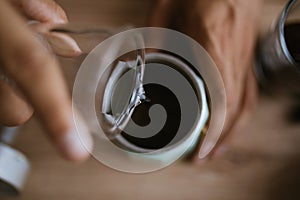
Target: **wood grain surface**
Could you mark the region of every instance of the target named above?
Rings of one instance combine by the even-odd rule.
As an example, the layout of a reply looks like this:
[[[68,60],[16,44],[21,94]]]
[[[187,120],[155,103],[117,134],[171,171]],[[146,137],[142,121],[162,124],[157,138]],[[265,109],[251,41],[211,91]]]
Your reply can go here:
[[[24,152],[30,160],[32,165],[32,170],[23,193],[18,196],[0,196],[1,200],[97,200],[101,199],[110,200],[120,199],[125,200],[152,200],[156,199],[171,200],[197,199],[210,200],[264,200],[283,199],[292,200],[300,199],[300,124],[288,122],[288,116],[291,108],[289,102],[283,98],[262,95],[258,106],[244,131],[231,137],[230,149],[225,156],[198,166],[193,165],[187,162],[178,162],[162,170],[153,173],[138,175],[121,173],[108,168],[92,158],[81,164],[73,164],[63,160],[51,145],[37,121],[33,119],[21,128],[16,147]],[[132,24],[136,26],[145,26],[150,13],[151,1],[147,0],[59,0],[58,2],[64,7],[67,12],[71,22],[89,23],[104,26],[118,26],[126,24]],[[263,18],[261,24],[261,31],[265,32],[274,18],[280,11],[286,1],[269,0],[265,2]],[[76,70],[71,60],[63,66],[68,82],[72,83]]]

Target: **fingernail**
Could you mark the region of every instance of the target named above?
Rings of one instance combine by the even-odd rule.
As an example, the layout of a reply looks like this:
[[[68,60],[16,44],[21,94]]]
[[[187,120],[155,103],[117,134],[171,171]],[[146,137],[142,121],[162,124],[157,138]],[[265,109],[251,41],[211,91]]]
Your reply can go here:
[[[82,52],[80,48],[74,39],[69,36],[69,35],[61,33],[56,33],[50,32],[52,33],[45,33],[45,36],[47,40],[52,48],[53,52],[60,56],[67,57],[74,57],[78,56],[82,54]]]
[[[88,130],[88,129],[84,123],[85,122],[81,122],[76,124],[73,122],[74,125],[72,129],[63,136],[60,140],[59,146],[65,157],[70,160],[75,162],[82,161],[89,157],[91,150],[92,152],[93,146],[93,141],[91,135]]]
[[[198,159],[205,159],[210,152],[211,152],[214,147],[216,143],[214,142],[210,142],[205,140],[201,146],[198,154]]]

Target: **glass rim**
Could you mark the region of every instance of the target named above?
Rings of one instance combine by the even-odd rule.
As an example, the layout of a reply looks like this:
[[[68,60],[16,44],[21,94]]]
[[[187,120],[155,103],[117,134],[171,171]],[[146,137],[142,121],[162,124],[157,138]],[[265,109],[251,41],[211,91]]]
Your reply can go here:
[[[278,22],[279,30],[279,35],[280,45],[283,52],[288,61],[297,69],[295,70],[300,70],[300,66],[295,60],[291,54],[287,46],[285,38],[285,32],[284,32],[286,21],[290,11],[298,0],[290,0],[284,8],[280,16],[279,23]]]

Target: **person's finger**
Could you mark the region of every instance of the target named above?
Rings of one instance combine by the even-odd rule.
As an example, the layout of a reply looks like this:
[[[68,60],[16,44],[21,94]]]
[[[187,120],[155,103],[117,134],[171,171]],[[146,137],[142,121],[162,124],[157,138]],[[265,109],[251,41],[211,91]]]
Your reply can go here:
[[[254,74],[249,73],[247,77],[247,82],[245,90],[244,100],[241,109],[240,114],[241,112],[240,117],[239,117],[230,131],[232,133],[229,138],[224,138],[224,140],[220,143],[219,148],[217,148],[212,156],[215,157],[223,156],[229,149],[230,147],[230,141],[231,143],[230,137],[235,137],[235,134],[237,134],[242,131],[249,118],[252,113],[251,110],[253,110],[256,104],[258,99],[257,94],[258,96],[257,89],[258,91],[257,85]]]
[[[54,53],[60,56],[67,57],[76,57],[81,55],[82,53],[81,49],[80,49],[75,40],[68,35],[63,33],[59,33],[51,32],[52,33],[47,33],[43,34],[43,35],[51,46]]]
[[[47,46],[49,45],[52,52],[54,52],[56,55],[69,58],[76,57],[80,56],[82,54],[82,50],[81,50],[76,42],[73,38],[68,35],[63,33],[49,32],[44,32],[39,35],[43,41]]]
[[[257,102],[258,96],[257,98],[258,93],[257,92],[258,88],[257,87],[257,83],[255,79],[255,76],[250,67],[247,74],[247,75],[244,81],[245,82],[245,86],[243,89],[243,97],[241,101],[241,105],[237,113],[238,113],[238,117],[234,119],[231,119],[230,123],[232,124],[231,128],[227,130],[219,140],[217,144],[217,148],[214,148],[212,152],[210,152],[211,157],[216,157],[221,155],[226,151],[228,146],[229,146],[227,141],[229,141],[230,137],[224,137],[224,135],[228,135],[227,132],[230,132],[230,136],[233,137],[235,133],[238,133],[243,130],[243,128],[247,122],[250,117],[252,113],[251,111],[254,109]],[[206,159],[199,159],[201,152],[201,146],[199,146],[199,153],[195,155],[194,159],[195,163],[201,163]]]
[[[3,76],[5,75],[0,74],[0,114],[1,112],[0,119],[0,124],[7,126],[16,126],[20,125],[24,123],[32,116],[33,110],[31,106],[19,95],[12,88],[9,84],[6,77]]]
[[[72,160],[78,161],[87,157],[88,153],[81,143],[83,142],[87,148],[92,148],[92,140],[87,130],[80,132],[82,141],[79,140],[73,118],[70,98],[56,60],[41,46],[26,27],[21,19],[5,1],[0,1],[0,51],[0,58],[3,64],[3,69],[10,77],[14,79],[17,85],[26,97],[35,110],[42,123],[57,146],[66,157]]]
[[[56,24],[63,24],[68,22],[68,20],[67,16],[65,12],[55,1],[51,0],[11,0],[12,4],[29,19],[33,19],[43,23]]]
[[[39,35],[38,36],[46,45],[47,46],[51,47],[51,51],[53,51],[56,55],[64,57],[70,57],[68,58],[80,56],[82,53],[82,51],[75,40],[70,36],[66,34],[62,33],[53,32],[50,30],[54,27],[51,25],[40,23],[32,23],[27,26],[35,33]]]
[[[53,52],[60,56],[67,57],[76,57],[82,54],[82,52],[75,40],[70,36],[66,34],[59,33],[55,33],[51,32],[52,28],[60,24],[64,24],[68,23],[68,19],[65,12],[57,3],[52,0],[13,0],[13,5],[29,19],[35,21],[30,21],[29,25],[30,29],[39,34],[46,39],[52,48]]]

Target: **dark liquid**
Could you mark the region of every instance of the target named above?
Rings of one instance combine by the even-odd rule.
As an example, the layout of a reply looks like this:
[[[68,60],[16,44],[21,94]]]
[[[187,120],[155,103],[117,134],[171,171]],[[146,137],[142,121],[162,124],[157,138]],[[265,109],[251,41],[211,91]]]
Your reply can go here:
[[[158,133],[151,137],[146,138],[142,138],[134,137],[123,132],[121,133],[124,138],[128,141],[137,146],[147,149],[160,149],[168,145],[173,139],[176,135],[178,131],[181,120],[181,113],[180,104],[175,95],[172,91],[165,87],[161,85],[155,84],[145,84],[144,87],[147,97],[151,101],[146,101],[142,103],[136,107],[132,116],[133,121],[137,124],[141,126],[145,126],[150,123],[150,119],[148,115],[149,110],[153,105],[158,104],[162,105],[165,109],[167,114],[166,122],[164,126]],[[141,132],[140,135],[144,135]]]
[[[286,25],[284,31],[286,44],[289,51],[291,55],[298,65],[300,65],[300,23],[292,23],[294,24],[290,24]]]

